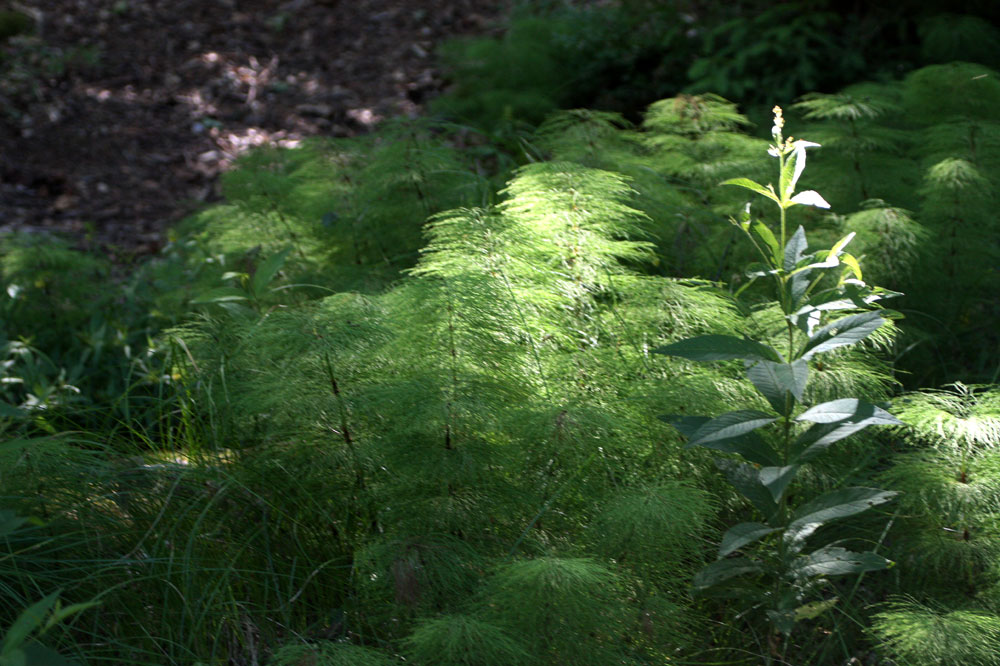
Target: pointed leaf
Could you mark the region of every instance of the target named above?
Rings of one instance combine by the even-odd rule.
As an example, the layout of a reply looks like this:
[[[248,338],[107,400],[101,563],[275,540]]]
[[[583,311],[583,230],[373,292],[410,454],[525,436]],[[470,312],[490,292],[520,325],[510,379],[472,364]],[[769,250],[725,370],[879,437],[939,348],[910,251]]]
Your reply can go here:
[[[808,359],[819,353],[827,351],[843,346],[854,344],[867,337],[881,326],[885,321],[877,311],[870,311],[843,318],[829,324],[816,331],[804,346],[801,357]]]
[[[891,500],[897,493],[873,488],[853,487],[840,489],[824,494],[800,507],[793,514],[789,529],[795,530],[809,523],[817,523],[821,524],[834,520],[854,515]]]
[[[282,251],[269,257],[258,266],[251,283],[253,293],[258,297],[263,294],[264,290],[284,264],[292,248],[289,247]]]
[[[787,271],[792,272],[802,258],[807,248],[807,241],[804,228],[800,225],[789,240],[786,245],[784,252],[783,268]]]
[[[56,591],[23,610],[7,631],[0,646],[0,654],[21,646],[26,640],[30,634],[43,625],[46,616],[58,599],[60,592]]]
[[[741,548],[763,537],[776,531],[779,528],[774,528],[761,523],[752,522],[738,524],[729,529],[725,534],[720,545],[718,556],[721,559]]]
[[[726,473],[727,478],[734,488],[750,501],[759,512],[769,521],[775,514],[778,508],[769,489],[763,485],[758,475],[758,470],[752,465],[740,463],[729,460],[717,460],[716,465]]]
[[[853,240],[856,235],[856,232],[850,232],[835,244],[830,250],[830,254],[839,257],[843,253],[843,249]]]
[[[795,576],[802,579],[818,576],[833,576],[879,570],[888,568],[891,564],[889,560],[873,552],[858,553],[838,547],[826,547],[797,560],[791,569],[791,573]]]
[[[806,205],[826,209],[832,208],[831,206],[818,192],[811,190],[807,190],[798,193],[788,201],[792,204]]]
[[[680,357],[698,361],[728,360],[734,359],[782,361],[781,356],[772,348],[752,340],[723,335],[706,335],[685,339],[653,350],[654,353]]]
[[[50,628],[75,614],[82,612],[96,606],[101,604],[97,601],[90,601],[70,605],[60,608],[56,607],[46,624],[46,628]]]
[[[872,405],[858,401],[859,404],[847,418],[831,422],[820,421],[801,434],[791,446],[791,458],[793,462],[804,463],[810,461],[822,453],[832,444],[848,437],[871,425],[885,425],[895,424],[899,421],[886,411]],[[833,415],[829,412],[818,415],[820,420],[851,412],[851,404],[845,406],[832,409]],[[807,410],[798,420],[812,420],[815,414],[808,419],[801,418],[813,410]]]
[[[808,364],[804,359],[799,359],[790,364],[760,361],[746,370],[748,378],[779,414],[785,415],[789,413],[793,403],[787,399],[789,394],[797,400],[801,402],[808,379]]]
[[[692,580],[692,586],[696,592],[712,587],[729,579],[744,574],[761,572],[760,565],[746,558],[739,557],[719,560],[710,564],[697,573]]]
[[[781,254],[779,244],[773,233],[767,225],[758,219],[750,225],[750,229],[763,245],[770,253],[770,257],[773,265],[776,266],[781,263]]]
[[[790,465],[788,466],[778,466],[761,468],[758,472],[758,476],[761,482],[768,490],[771,494],[775,502],[779,502],[784,492],[789,484],[793,479],[800,466],[798,465]]]
[[[711,420],[711,417],[701,416],[677,415],[662,415],[657,418],[664,421],[672,426],[689,440],[700,427]]]
[[[204,292],[194,299],[191,303],[196,304],[220,303],[236,301],[243,301],[248,300],[247,294],[243,291],[239,289],[231,287],[219,287]]]
[[[852,273],[856,279],[861,280],[863,279],[861,267],[857,259],[851,253],[843,253],[840,258],[840,259],[847,269],[844,274],[846,276],[848,270]]]
[[[780,204],[778,197],[774,193],[758,183],[748,178],[734,178],[722,182],[721,185],[732,185],[745,188],[768,198]]]
[[[797,272],[791,275],[786,284],[786,287],[789,299],[793,307],[798,307],[805,296],[808,290],[811,280],[810,274],[813,269],[810,269]]]
[[[830,268],[838,266],[841,260],[841,255],[845,254],[843,250],[855,236],[855,232],[851,232],[836,243],[829,251],[824,251],[818,252],[816,256],[821,259],[821,261],[797,267],[793,273],[806,270],[820,268]]]
[[[832,444],[846,438],[872,424],[865,421],[858,423],[849,422],[813,425],[796,439],[791,448],[791,460],[797,463],[803,464],[812,460],[821,454]]]
[[[793,527],[786,528],[782,538],[786,546],[787,551],[792,554],[798,554],[804,547],[807,539],[822,526],[823,522],[812,522],[810,523],[798,523]]]
[[[795,420],[824,424],[845,422],[858,423],[866,420],[868,425],[902,425],[901,421],[885,410],[863,400],[852,398],[843,398],[815,405],[798,416]]]
[[[786,185],[787,189],[783,198],[787,198],[794,190],[800,177],[804,170],[806,163],[806,148],[813,147],[818,147],[821,145],[814,142],[803,140],[797,140],[793,142],[793,151],[786,163],[786,168],[791,165],[795,170]]]
[[[792,179],[797,159],[797,155],[793,152],[786,157],[783,167],[779,175],[779,184],[778,191],[782,201],[787,201],[791,196],[794,191],[794,183],[792,183]]]
[[[741,436],[778,419],[776,417],[754,410],[740,410],[724,414],[711,420],[699,427],[688,443],[692,446],[700,445],[717,440],[730,439]]]
[[[839,259],[836,255],[826,251],[821,251],[813,255],[809,255],[809,259],[819,259],[819,261],[804,264],[795,268],[790,275],[796,275],[802,272],[810,272],[816,269],[834,268],[840,264]]]
[[[701,444],[705,448],[728,453],[737,453],[748,461],[764,466],[774,465],[778,463],[778,458],[776,454],[768,444],[753,431],[740,436]],[[693,416],[665,415],[658,417],[673,426],[682,434],[689,439],[696,433],[699,428],[710,421],[710,417]],[[687,449],[692,446],[690,442],[686,445]]]

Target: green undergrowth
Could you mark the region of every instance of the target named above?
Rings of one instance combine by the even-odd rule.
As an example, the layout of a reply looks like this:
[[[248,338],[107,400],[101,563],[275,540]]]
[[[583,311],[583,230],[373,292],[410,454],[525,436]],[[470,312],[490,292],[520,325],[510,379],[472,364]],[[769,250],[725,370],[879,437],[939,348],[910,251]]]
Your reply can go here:
[[[538,125],[552,110],[582,107],[618,112],[635,121],[650,102],[682,92],[698,94],[714,93],[742,101],[754,119],[764,123],[775,100],[792,99],[810,91],[832,92],[858,80],[888,81],[924,66],[961,60],[1000,68],[997,24],[1000,16],[994,3],[977,0],[957,6],[942,0],[906,0],[889,7],[832,0],[817,0],[774,3],[760,0],[726,4],[684,1],[640,0],[589,2],[582,0],[515,0],[510,18],[499,36],[458,38],[444,44],[438,53],[453,83],[447,94],[433,101],[434,110],[490,131],[498,141],[509,142],[524,132],[525,125]]]
[[[796,633],[770,631],[754,609],[774,607],[774,598],[738,599],[693,593],[692,580],[716,558],[727,527],[751,519],[754,506],[719,474],[738,450],[689,448],[685,431],[661,418],[771,408],[735,357],[708,365],[650,353],[689,337],[720,336],[786,348],[788,312],[762,296],[756,279],[768,276],[729,219],[759,219],[771,212],[722,180],[777,182],[767,146],[735,105],[716,95],[682,95],[653,103],[637,123],[615,113],[577,109],[551,114],[513,150],[467,128],[429,120],[399,121],[366,138],[309,141],[298,149],[251,152],[223,180],[226,200],[183,222],[162,254],[115,281],[104,262],[37,235],[0,239],[3,364],[0,386],[0,625],[7,637],[39,600],[97,604],[63,616],[48,609],[18,642],[0,643],[0,658],[41,645],[81,664],[562,664],[760,663],[786,654],[793,663],[992,663],[997,632],[997,432],[994,245],[995,225],[987,213],[995,191],[997,74],[977,64],[926,67],[895,83],[858,85],[838,94],[806,96],[789,114],[787,131],[814,141],[800,189],[821,191],[833,209],[800,206],[788,211],[789,232],[801,225],[809,232],[796,258],[846,239],[852,261],[837,308],[817,308],[810,321],[872,307],[858,281],[905,293],[860,345],[824,348],[796,399],[805,407],[851,398],[891,412],[906,425],[858,433],[798,468],[786,491],[789,507],[840,489],[878,486],[899,499],[801,537],[877,555],[891,569],[848,579],[819,577],[796,596]]]

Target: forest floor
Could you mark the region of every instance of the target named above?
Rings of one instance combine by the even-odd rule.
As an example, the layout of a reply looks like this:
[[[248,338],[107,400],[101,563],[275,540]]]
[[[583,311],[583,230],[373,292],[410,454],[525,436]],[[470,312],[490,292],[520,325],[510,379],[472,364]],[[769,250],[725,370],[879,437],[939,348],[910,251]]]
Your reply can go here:
[[[424,103],[447,85],[434,57],[435,48],[449,37],[496,32],[508,2],[501,0],[163,0],[25,0],[12,6],[34,15],[40,28],[34,37],[14,37],[3,44],[0,65],[0,230],[49,231],[70,235],[78,246],[101,250],[120,263],[158,251],[170,224],[219,197],[219,177],[240,153],[255,145],[293,146],[308,135],[349,136],[369,131],[386,117],[419,114]]]

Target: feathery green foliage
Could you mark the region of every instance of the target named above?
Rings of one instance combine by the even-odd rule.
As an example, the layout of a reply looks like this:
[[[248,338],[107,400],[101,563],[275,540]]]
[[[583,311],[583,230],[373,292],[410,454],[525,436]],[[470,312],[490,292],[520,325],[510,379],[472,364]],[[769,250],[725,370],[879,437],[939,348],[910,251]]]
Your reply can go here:
[[[488,622],[463,615],[450,615],[425,620],[418,624],[405,642],[407,654],[414,662],[431,666],[515,666],[530,662],[531,658],[527,649],[501,628]]]
[[[912,600],[902,599],[888,605],[886,609],[876,615],[872,632],[883,640],[886,647],[893,656],[908,663],[917,665],[928,664],[955,665],[970,664],[987,666],[1000,663],[1000,620],[997,616],[981,612],[963,610],[943,611],[920,604]]]
[[[901,359],[916,381],[940,383],[958,376],[970,381],[991,381],[996,371],[995,309],[990,306],[996,291],[996,226],[991,212],[996,195],[1000,137],[997,110],[1000,99],[1000,81],[994,71],[977,64],[955,63],[930,66],[913,72],[898,84],[864,84],[851,87],[837,95],[807,95],[795,108],[817,122],[809,131],[831,150],[818,158],[815,173],[831,184],[830,200],[838,209],[849,212],[843,219],[845,227],[858,231],[861,250],[885,285],[893,287],[909,282],[899,308],[911,315],[911,338],[906,342],[907,355]]]
[[[860,84],[835,95],[809,95],[799,105],[825,146],[773,136],[778,176],[736,105],[714,95],[684,95],[654,103],[637,125],[614,112],[577,109],[553,114],[521,148],[530,163],[507,172],[504,150],[462,128],[421,121],[393,124],[368,137],[250,154],[224,180],[227,202],[192,218],[160,257],[119,288],[103,288],[106,265],[64,248],[8,237],[3,246],[5,332],[0,417],[0,514],[23,517],[0,542],[0,626],[8,627],[39,598],[102,602],[46,633],[45,644],[84,663],[461,664],[638,664],[767,661],[844,663],[872,652],[914,663],[993,662],[969,637],[978,630],[988,647],[998,607],[998,404],[996,387],[975,385],[906,393],[892,402],[906,428],[865,428],[898,423],[883,404],[894,397],[898,330],[937,319],[975,340],[990,341],[990,251],[988,213],[995,182],[994,74],[978,65],[951,65],[918,71],[899,84]],[[874,282],[918,293],[899,326]],[[953,366],[987,380],[995,368],[994,349],[982,344],[981,359],[958,353]],[[114,313],[97,322],[85,304],[90,288]],[[746,188],[760,196],[733,225],[723,220],[746,201]],[[94,435],[34,436],[92,423]],[[772,229],[759,218],[774,203],[781,212]],[[811,183],[842,213],[829,216]],[[953,291],[963,297],[946,306],[933,300]],[[974,101],[931,104],[952,93]],[[639,16],[648,2],[622,3]],[[928,341],[900,357],[918,358]]]

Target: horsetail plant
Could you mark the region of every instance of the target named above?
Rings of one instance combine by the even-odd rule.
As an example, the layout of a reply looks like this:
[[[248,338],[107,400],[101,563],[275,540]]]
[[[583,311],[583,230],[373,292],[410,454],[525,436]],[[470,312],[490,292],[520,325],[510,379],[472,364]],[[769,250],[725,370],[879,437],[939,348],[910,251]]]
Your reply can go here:
[[[827,250],[809,252],[805,230],[800,226],[788,237],[787,211],[798,204],[826,208],[830,205],[815,190],[795,191],[806,162],[806,150],[819,144],[783,137],[783,112],[776,106],[769,155],[779,160],[778,188],[745,178],[729,179],[722,184],[746,188],[772,201],[779,209],[778,235],[750,214],[750,203],[735,224],[744,232],[762,260],[750,268],[748,285],[762,279],[773,286],[773,297],[783,317],[778,345],[726,335],[705,335],[687,339],[656,349],[657,353],[697,361],[744,360],[747,377],[772,410],[739,409],[713,418],[687,415],[663,417],[688,439],[688,444],[739,455],[743,460],[721,459],[717,463],[735,489],[749,500],[763,520],[736,524],[723,535],[716,559],[693,577],[694,592],[742,599],[750,610],[763,610],[770,625],[768,664],[787,650],[788,637],[797,621],[818,616],[837,602],[821,594],[826,577],[886,569],[892,562],[874,552],[852,552],[833,542],[808,550],[808,539],[824,524],[859,513],[890,500],[896,493],[865,487],[841,487],[793,506],[787,491],[801,467],[824,453],[833,444],[871,425],[896,425],[901,422],[879,406],[857,398],[844,398],[806,406],[810,367],[819,356],[866,339],[896,315],[875,305],[878,301],[897,294],[865,283],[858,260],[844,250],[855,234],[849,234]],[[786,647],[778,650],[783,634]]]

